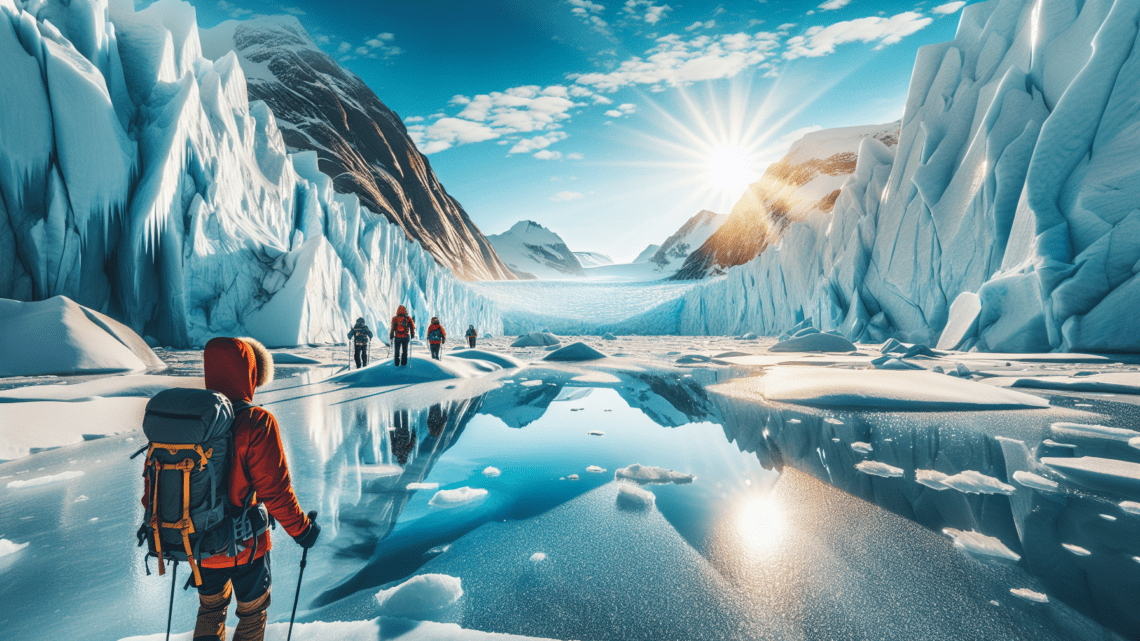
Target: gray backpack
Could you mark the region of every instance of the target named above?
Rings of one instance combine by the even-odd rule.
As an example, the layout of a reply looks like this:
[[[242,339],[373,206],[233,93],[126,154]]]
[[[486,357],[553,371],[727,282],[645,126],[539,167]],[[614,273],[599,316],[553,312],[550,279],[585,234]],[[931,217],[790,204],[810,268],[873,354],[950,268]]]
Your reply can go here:
[[[147,404],[142,429],[150,443],[134,455],[147,451],[143,474],[149,487],[149,501],[145,508],[144,521],[138,532],[139,545],[148,544],[148,556],[157,557],[160,576],[165,572],[164,561],[181,561],[190,563],[195,585],[202,585],[197,561],[219,554],[237,555],[237,546],[243,541],[255,538],[267,529],[268,516],[263,505],[252,505],[252,490],[241,507],[233,507],[227,497],[229,461],[234,449],[232,429],[235,414],[255,407],[248,403],[235,408],[224,395],[209,390],[173,388],[157,393]]]

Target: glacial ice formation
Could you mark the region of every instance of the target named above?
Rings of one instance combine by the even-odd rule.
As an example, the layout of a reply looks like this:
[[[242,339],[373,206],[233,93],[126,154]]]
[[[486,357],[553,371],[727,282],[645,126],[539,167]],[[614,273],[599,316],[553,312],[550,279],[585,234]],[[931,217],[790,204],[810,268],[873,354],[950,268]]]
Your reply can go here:
[[[0,298],[33,301],[64,295],[168,346],[194,346],[217,334],[250,335],[271,346],[340,342],[353,317],[384,318],[400,302],[420,316],[445,313],[497,333],[502,329],[494,304],[463,286],[399,229],[361,206],[356,197],[334,193],[331,179],[318,170],[316,153],[288,154],[272,113],[263,102],[248,102],[245,74],[232,53],[213,61],[202,56],[194,8],[181,0],[161,0],[136,13],[131,2],[99,0],[81,2],[0,0],[0,59],[4,60],[4,80],[0,87]]]
[[[858,342],[879,342],[889,336],[946,348],[1017,352],[1050,351],[1134,352],[1140,350],[1140,317],[1130,311],[1140,302],[1140,170],[1135,157],[1140,144],[1140,58],[1135,53],[1140,27],[1140,4],[1132,0],[992,0],[966,6],[954,41],[921,48],[915,65],[897,146],[890,149],[874,138],[863,139],[855,172],[844,185],[831,215],[818,214],[793,224],[755,260],[686,293],[679,312],[678,334],[739,334],[749,330],[774,336],[808,318],[821,330],[837,330]],[[709,309],[731,309],[733,314],[709,314]]]

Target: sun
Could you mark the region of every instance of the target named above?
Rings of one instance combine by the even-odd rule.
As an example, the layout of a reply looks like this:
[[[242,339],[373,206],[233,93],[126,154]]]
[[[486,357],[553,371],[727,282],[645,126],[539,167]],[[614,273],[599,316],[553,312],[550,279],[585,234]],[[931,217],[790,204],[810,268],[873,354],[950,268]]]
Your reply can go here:
[[[753,167],[751,158],[747,151],[737,146],[722,146],[714,149],[708,160],[708,177],[715,186],[723,191],[739,195],[745,190],[752,180]]]

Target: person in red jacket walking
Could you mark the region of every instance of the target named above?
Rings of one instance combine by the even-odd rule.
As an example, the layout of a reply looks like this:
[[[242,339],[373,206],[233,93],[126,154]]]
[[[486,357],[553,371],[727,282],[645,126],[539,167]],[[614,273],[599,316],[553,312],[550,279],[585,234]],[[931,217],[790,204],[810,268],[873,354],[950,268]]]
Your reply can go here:
[[[440,352],[442,344],[446,342],[446,333],[438,318],[433,316],[427,334],[432,358],[440,361]]]
[[[321,528],[301,510],[292,487],[277,420],[269,411],[257,406],[237,414],[232,427],[234,448],[227,477],[229,502],[239,508],[249,499],[253,505],[264,503],[269,513],[302,548],[314,546]],[[194,634],[195,641],[225,641],[225,622],[231,597],[236,595],[238,622],[233,641],[259,641],[263,639],[270,599],[270,535],[269,530],[241,544],[236,557],[221,553],[200,560],[202,583],[198,586],[200,602]],[[255,389],[272,380],[273,362],[270,353],[254,339],[220,338],[209,340],[204,351],[205,387],[228,397],[234,403],[251,403]],[[144,492],[144,505],[150,499],[148,486]]]
[[[408,352],[411,339],[415,337],[416,333],[414,319],[408,316],[405,305],[399,305],[397,315],[393,317],[390,327],[390,341],[394,348],[394,365],[398,367],[407,365]]]

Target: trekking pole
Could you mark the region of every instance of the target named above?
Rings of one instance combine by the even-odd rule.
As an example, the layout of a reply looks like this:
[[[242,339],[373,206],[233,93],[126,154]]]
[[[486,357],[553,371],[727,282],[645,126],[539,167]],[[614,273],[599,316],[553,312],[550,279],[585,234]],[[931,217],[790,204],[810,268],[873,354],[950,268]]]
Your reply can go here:
[[[291,634],[300,593],[302,579],[304,570],[306,566],[308,548],[304,548],[300,564],[300,568],[297,587],[287,636],[287,641],[291,640]],[[315,510],[308,513],[308,519],[314,523],[318,513]]]
[[[169,641],[171,629],[173,602],[175,593],[177,566],[178,562],[176,558],[173,562],[172,575],[172,583],[170,601],[168,612],[168,622],[166,634],[166,641]]]

